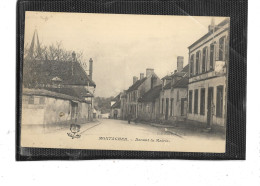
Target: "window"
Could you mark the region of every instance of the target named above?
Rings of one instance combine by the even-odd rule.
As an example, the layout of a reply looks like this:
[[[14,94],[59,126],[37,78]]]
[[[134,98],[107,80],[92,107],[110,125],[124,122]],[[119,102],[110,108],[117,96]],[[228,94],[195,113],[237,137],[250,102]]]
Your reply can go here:
[[[45,97],[40,97],[39,102],[39,104],[45,104]]]
[[[194,95],[194,114],[198,114],[198,89],[196,89]]]
[[[218,86],[217,89],[217,93],[216,108],[216,116],[218,117],[222,117],[223,111],[223,86]]]
[[[161,107],[162,105],[161,110],[162,115],[164,112],[164,99],[162,99],[162,103]]]
[[[28,104],[34,104],[34,98],[35,97],[31,96],[29,98]]]
[[[179,101],[179,89],[177,92],[177,101]]]
[[[196,68],[195,66],[196,70],[196,74],[199,74],[200,60],[200,52],[199,50],[196,54]]]
[[[207,54],[207,48],[206,46],[203,50],[202,61],[202,72],[203,74],[206,70]]]
[[[194,75],[193,74],[194,64],[194,55],[192,55],[190,61],[190,76]]]
[[[222,36],[219,40],[219,60],[222,61],[224,60],[225,48],[225,35],[223,38]]]
[[[200,102],[200,115],[204,115],[205,113],[205,88],[203,88],[201,89]]]
[[[190,90],[189,93],[189,113],[192,113],[192,90]]]
[[[210,68],[208,69],[213,70],[214,58],[214,47],[215,49],[214,44],[213,42],[210,46]]]
[[[171,98],[170,103],[170,116],[173,116],[173,108],[174,110],[173,105],[173,98]]]

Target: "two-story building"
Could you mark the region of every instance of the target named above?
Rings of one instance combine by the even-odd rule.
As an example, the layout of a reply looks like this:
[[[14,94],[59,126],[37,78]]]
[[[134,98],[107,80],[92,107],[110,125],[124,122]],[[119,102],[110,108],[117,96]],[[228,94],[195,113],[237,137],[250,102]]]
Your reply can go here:
[[[184,56],[178,56],[177,59],[177,70],[176,70],[170,75],[165,76],[165,77],[161,79],[163,80],[162,89],[160,93],[160,119],[163,120],[177,121],[186,119],[187,97],[187,92],[188,82],[187,78],[189,69],[189,64],[184,67],[183,66],[184,60]]]
[[[207,123],[208,127],[214,125],[225,126],[226,116],[226,110],[227,76],[226,69],[228,65],[229,31],[230,27],[230,20],[228,17],[216,26],[213,19],[211,23],[208,28],[208,32],[188,47],[189,51],[189,73],[188,96],[188,112],[187,116],[189,120],[199,121],[200,122]]]
[[[140,74],[140,78],[138,81],[138,77],[134,76],[133,79],[133,85],[129,87],[129,88],[126,92],[126,115],[131,114],[133,118],[137,118],[138,116],[138,99],[142,97],[145,93],[156,86],[161,84],[161,81],[159,77],[154,73],[154,69],[148,68],[146,70],[146,75],[144,78],[144,73],[142,73]]]

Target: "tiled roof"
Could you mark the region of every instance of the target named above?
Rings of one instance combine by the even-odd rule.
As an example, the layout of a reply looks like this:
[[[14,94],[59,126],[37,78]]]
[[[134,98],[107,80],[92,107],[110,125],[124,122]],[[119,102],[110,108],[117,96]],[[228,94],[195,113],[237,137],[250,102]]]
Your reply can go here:
[[[134,90],[137,90],[140,85],[148,78],[145,77],[143,78],[140,80],[139,80],[131,86],[129,88],[127,91],[128,92],[130,92]]]
[[[69,94],[71,95],[65,94],[62,92],[57,92],[44,89],[33,89],[23,88],[23,95],[33,95],[44,96],[56,98],[68,100],[80,101],[81,102],[86,102],[85,99],[77,97],[74,93]]]
[[[190,49],[191,48],[200,42],[205,39],[209,36],[212,35],[212,32],[209,32],[196,41],[194,43],[188,47]],[[226,18],[226,19],[222,21],[222,22],[217,25],[216,24],[215,31],[215,32],[221,28],[223,26],[229,22],[229,18]]]
[[[48,88],[44,88],[44,89],[55,92],[64,94],[80,98],[80,99],[84,99],[84,97],[93,97],[93,94],[92,94],[87,90],[83,87],[79,87],[67,88],[52,88],[46,87]]]
[[[159,97],[162,87],[163,86],[159,85],[157,86],[156,86],[152,89],[151,89],[148,91],[140,98],[139,99],[138,101],[141,102],[151,102],[155,100],[155,99]]]
[[[95,87],[96,85],[88,76],[84,70],[78,62],[64,61],[60,61],[40,60],[25,60],[24,63],[24,67],[23,78],[25,87],[34,87],[34,85],[41,84],[52,84],[52,79],[54,78],[58,78],[62,80],[61,84],[68,85],[74,85],[93,86]]]

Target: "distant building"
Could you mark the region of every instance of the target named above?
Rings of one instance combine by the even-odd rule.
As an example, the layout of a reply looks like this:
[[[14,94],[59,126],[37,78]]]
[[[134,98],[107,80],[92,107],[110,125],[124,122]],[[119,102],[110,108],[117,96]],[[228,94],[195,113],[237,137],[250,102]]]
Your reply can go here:
[[[226,105],[227,81],[226,68],[228,64],[229,33],[230,23],[229,17],[217,25],[215,25],[213,19],[211,24],[208,28],[208,33],[207,33],[192,44],[189,48],[189,73],[188,96],[188,119],[201,122],[206,123],[210,126],[210,124],[224,126],[226,118]]]
[[[110,114],[110,118],[116,119],[120,119],[121,117],[121,103],[120,94],[122,93],[119,93],[115,98],[111,100],[111,107]]]
[[[133,85],[129,87],[129,88],[126,92],[126,115],[131,114],[133,119],[138,117],[139,108],[138,103],[138,99],[142,97],[146,92],[152,89],[156,86],[161,84],[161,81],[159,77],[154,73],[154,69],[147,68],[146,70],[146,74],[145,78],[143,73],[140,74],[140,78],[138,81],[138,77],[134,76],[133,79]]]
[[[120,92],[115,98],[111,100],[111,105],[110,118],[119,119],[126,119],[126,91],[122,91],[124,92]]]

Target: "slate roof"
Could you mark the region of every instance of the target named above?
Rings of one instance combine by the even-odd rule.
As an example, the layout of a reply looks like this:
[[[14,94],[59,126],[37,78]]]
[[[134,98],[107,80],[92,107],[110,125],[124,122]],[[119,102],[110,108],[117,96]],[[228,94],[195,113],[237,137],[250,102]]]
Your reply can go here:
[[[171,82],[167,83],[163,88],[164,89],[170,89],[171,87]]]
[[[120,100],[116,102],[110,107],[113,108],[120,108],[121,106],[121,100]]]
[[[140,102],[151,102],[153,101],[160,96],[160,94],[162,87],[163,86],[160,85],[156,86],[152,89],[151,89],[145,93],[142,97],[137,100]]]
[[[167,75],[163,77],[162,80],[164,79],[169,80],[171,80],[171,75]]]
[[[189,49],[193,47],[200,42],[205,39],[209,36],[212,35],[212,32],[209,32],[203,36],[188,47]],[[226,18],[226,19],[222,21],[222,22],[217,25],[216,24],[215,31],[216,32],[218,30],[223,26],[229,22],[229,18]]]
[[[92,81],[78,62],[65,61],[45,60],[27,60],[25,61],[24,62],[24,70],[23,74],[24,86],[27,87],[32,87],[36,84],[52,84],[52,79],[55,78],[59,78],[62,80],[62,84],[67,85],[74,85],[91,86],[96,87],[96,85],[93,80]]]
[[[110,101],[118,101],[120,98],[120,94],[119,94]]]
[[[183,78],[176,82],[172,87],[173,88],[187,88],[188,86],[189,81],[187,77],[183,77]]]
[[[140,80],[139,80],[131,86],[129,88],[126,92],[130,92],[134,90],[137,90],[140,85],[148,78],[145,77],[143,78]]]
[[[184,72],[188,73],[189,71],[189,64],[188,64],[183,68],[182,72]]]

